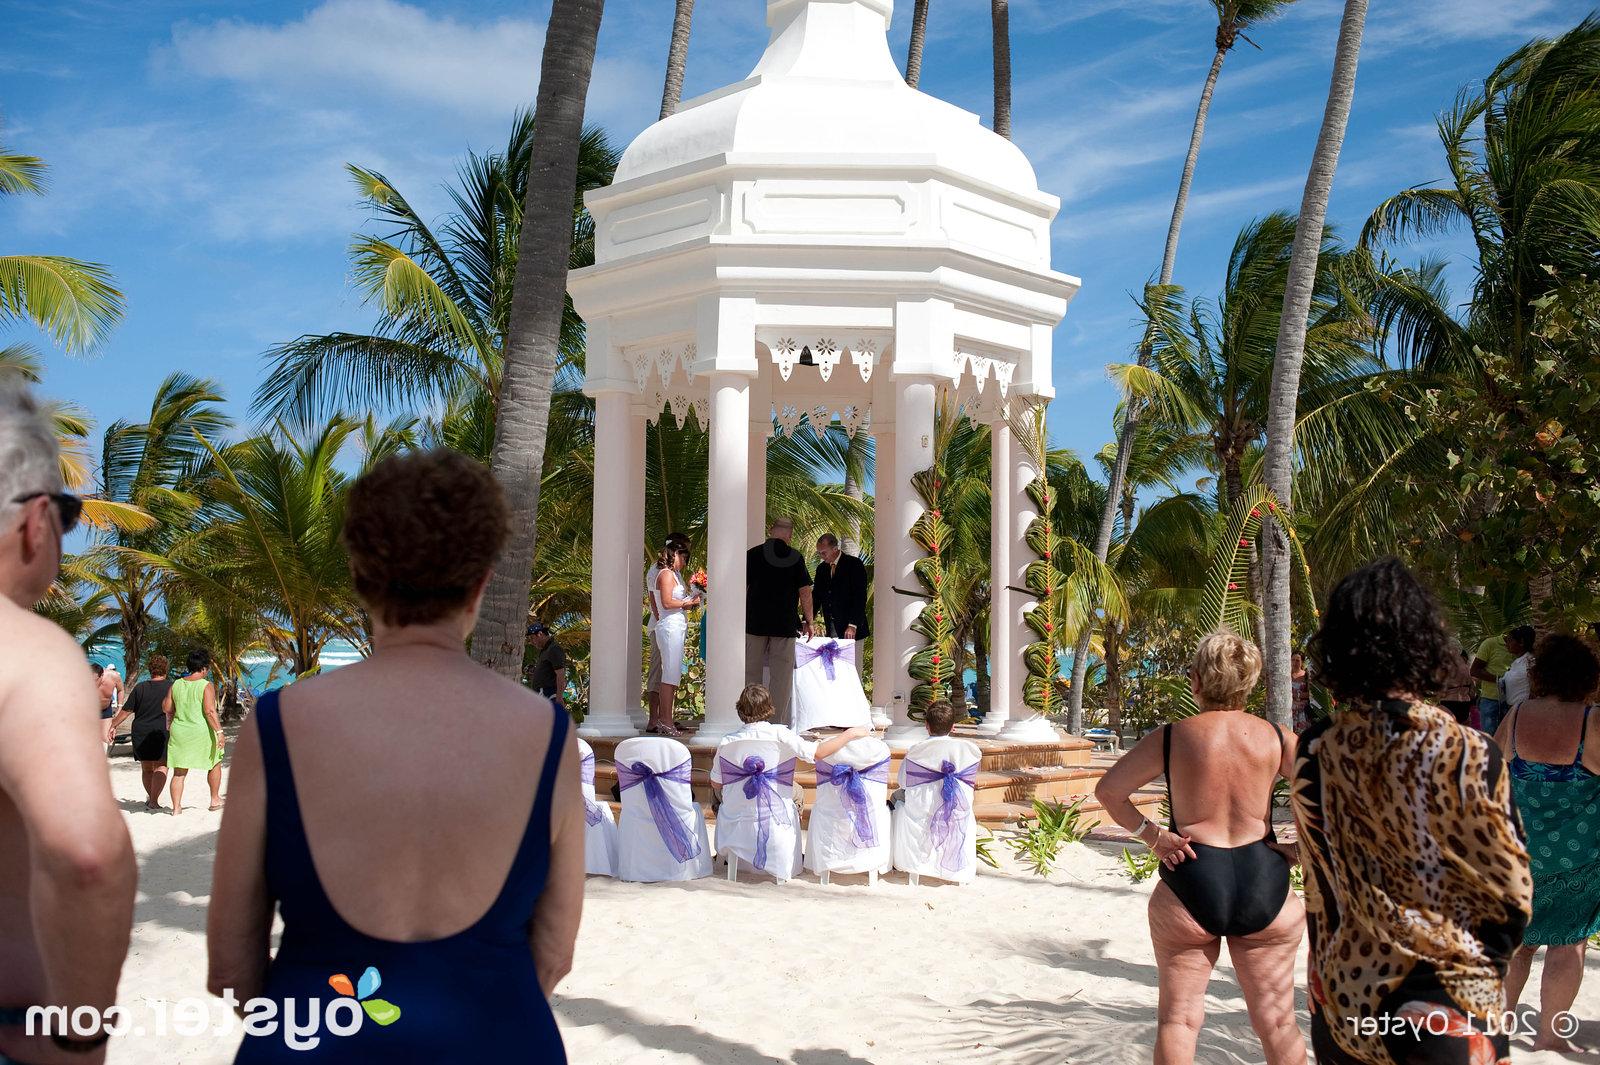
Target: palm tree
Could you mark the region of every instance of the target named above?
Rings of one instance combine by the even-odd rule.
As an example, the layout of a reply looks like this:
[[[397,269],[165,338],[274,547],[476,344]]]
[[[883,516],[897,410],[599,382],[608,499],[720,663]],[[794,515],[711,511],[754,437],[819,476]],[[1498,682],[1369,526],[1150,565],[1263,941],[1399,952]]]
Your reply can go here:
[[[676,7],[659,118],[664,119],[676,112],[680,103],[685,74],[686,60],[690,37],[694,0],[676,0]]]
[[[907,57],[905,80],[908,86],[915,89],[919,84],[925,40],[929,0],[915,0]]]
[[[21,320],[31,321],[69,352],[82,352],[100,343],[125,312],[122,293],[114,286],[108,267],[62,256],[14,254],[0,256],[0,327]],[[0,195],[43,194],[46,165],[40,158],[10,152],[0,145]]]
[[[118,623],[128,682],[132,682],[141,671],[152,625],[157,624],[164,572],[142,555],[165,551],[191,527],[202,503],[202,468],[208,455],[200,437],[224,432],[232,423],[220,408],[224,398],[215,383],[177,372],[166,378],[158,388],[144,422],[119,421],[105,429],[99,473],[99,496],[104,500],[135,508],[154,519],[155,525],[139,528],[112,528],[85,556],[90,582],[108,596]]]
[[[1307,355],[1307,319],[1312,305],[1327,205],[1352,103],[1367,5],[1366,0],[1346,0],[1323,121],[1304,191],[1284,298],[1272,375],[1266,428],[1265,483],[1283,508],[1291,507],[1293,442],[1302,369]],[[1291,724],[1290,658],[1291,624],[1289,545],[1279,526],[1269,521],[1265,530],[1266,607],[1264,625],[1267,646],[1263,647],[1270,719],[1280,727]]]
[[[1171,284],[1181,227],[1216,82],[1226,57],[1240,38],[1256,45],[1243,31],[1278,14],[1294,0],[1211,0],[1218,17],[1214,41],[1216,49],[1200,97],[1166,239],[1161,267],[1157,274],[1156,286]],[[1128,403],[1123,413],[1123,423],[1117,435],[1117,453],[1110,469],[1110,489],[1094,543],[1095,556],[1104,562],[1108,553],[1119,508],[1122,504],[1127,466],[1143,410],[1138,403]],[[1078,662],[1087,662],[1086,643],[1075,656],[1072,704],[1074,719],[1081,717],[1082,676]],[[1148,363],[1149,330],[1138,352],[1141,366]]]
[[[993,47],[994,99],[993,131],[1009,140],[1011,136],[1012,82],[1008,0],[991,0],[991,12]]]

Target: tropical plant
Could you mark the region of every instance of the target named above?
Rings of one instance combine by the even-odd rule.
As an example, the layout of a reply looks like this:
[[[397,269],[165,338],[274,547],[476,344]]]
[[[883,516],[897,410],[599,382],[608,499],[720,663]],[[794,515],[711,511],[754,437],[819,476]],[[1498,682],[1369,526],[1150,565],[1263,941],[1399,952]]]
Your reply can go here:
[[[27,254],[0,254],[0,328],[21,321],[31,322],[68,352],[81,352],[100,344],[124,314],[124,300],[106,266],[62,256]],[[12,152],[0,145],[0,195],[44,194],[47,165],[39,158]]]
[[[1240,38],[1259,48],[1243,31],[1280,13],[1294,0],[1211,0],[1219,18],[1214,39],[1216,50],[1201,92],[1169,224],[1162,261],[1154,282],[1158,289],[1171,284],[1181,228],[1215,85],[1225,58]],[[1093,544],[1094,556],[1103,563],[1107,560],[1119,510],[1128,511],[1123,499],[1130,494],[1125,483],[1128,465],[1139,434],[1143,408],[1138,402],[1127,402],[1122,411],[1122,422],[1116,438],[1116,452],[1109,468],[1109,489]],[[1083,685],[1088,656],[1088,636],[1086,632],[1075,649],[1070,713],[1074,721],[1081,721]],[[1139,349],[1138,365],[1148,365],[1150,354],[1150,332],[1148,328]]]
[[[1305,186],[1284,299],[1271,382],[1265,449],[1264,480],[1284,510],[1292,512],[1293,453],[1302,373],[1307,357],[1307,318],[1312,306],[1328,201],[1352,103],[1368,0],[1346,0],[1323,121]],[[1263,548],[1266,577],[1263,659],[1269,718],[1280,727],[1291,725],[1291,565],[1286,523],[1268,520]]]
[[[913,472],[908,481],[922,502],[922,511],[908,534],[924,554],[913,567],[923,591],[924,605],[910,628],[927,642],[913,653],[908,670],[915,682],[908,703],[909,717],[919,721],[929,704],[948,697],[952,679],[960,684],[960,677],[954,673],[954,632],[944,575],[950,554],[951,531],[942,514],[946,478],[941,461],[944,449],[936,444],[934,466]],[[942,438],[951,431],[954,415],[946,409],[936,426],[936,434]]]
[[[664,82],[663,95],[659,118],[664,119],[675,113],[681,100],[692,21],[694,0],[676,0],[675,13]]]
[[[1135,883],[1143,882],[1156,873],[1161,861],[1154,851],[1147,850],[1137,854],[1124,846],[1120,856],[1129,879]]]
[[[566,282],[574,241],[574,220],[570,197],[577,183],[585,99],[591,75],[604,0],[554,0],[544,45],[530,169],[516,262],[491,469],[507,495],[512,534],[488,581],[473,638],[473,655],[482,663],[515,680],[522,664],[541,484],[532,471],[542,471],[553,388],[560,359],[563,315],[568,306]]]
[[[918,86],[925,42],[929,0],[915,0],[908,47],[905,80],[908,86],[914,89]]]
[[[1017,830],[1006,842],[1020,860],[1025,862],[1036,875],[1049,876],[1064,846],[1080,842],[1089,835],[1090,827],[1086,824],[1083,809],[1084,799],[1080,797],[1067,806],[1055,800],[1032,799],[1033,817],[1020,819]]]

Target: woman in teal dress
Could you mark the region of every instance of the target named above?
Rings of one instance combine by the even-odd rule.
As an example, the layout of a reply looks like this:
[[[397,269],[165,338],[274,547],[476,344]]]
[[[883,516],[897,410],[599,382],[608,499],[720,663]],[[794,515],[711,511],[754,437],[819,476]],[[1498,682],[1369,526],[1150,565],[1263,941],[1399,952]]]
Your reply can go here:
[[[210,811],[222,809],[222,760],[225,740],[217,713],[217,692],[209,679],[210,655],[204,649],[190,652],[186,664],[187,676],[173,683],[163,705],[169,724],[167,763],[171,771],[170,793],[173,815],[181,814],[181,799],[187,772],[191,769],[206,770],[210,794]]]
[[[1600,930],[1600,739],[1591,747],[1588,742],[1593,693],[1600,682],[1600,659],[1586,643],[1570,635],[1551,635],[1538,644],[1530,670],[1531,698],[1511,710],[1495,736],[1509,760],[1513,794],[1523,819],[1533,878],[1532,919],[1510,964],[1506,982],[1507,1008],[1515,1009],[1534,955],[1542,945],[1546,950],[1541,991],[1541,1025],[1534,1049],[1570,1052],[1575,1048],[1555,1028],[1555,1017],[1571,1008],[1582,979],[1587,938]]]

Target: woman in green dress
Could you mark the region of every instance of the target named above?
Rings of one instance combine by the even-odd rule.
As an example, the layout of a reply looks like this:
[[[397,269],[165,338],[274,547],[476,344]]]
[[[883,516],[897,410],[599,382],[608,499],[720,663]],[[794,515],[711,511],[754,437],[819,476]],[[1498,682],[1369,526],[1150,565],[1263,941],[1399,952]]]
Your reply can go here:
[[[189,654],[186,665],[188,675],[174,683],[165,700],[163,708],[168,720],[169,733],[167,763],[171,771],[170,793],[173,815],[181,814],[181,799],[187,772],[191,769],[205,770],[210,791],[210,811],[222,809],[222,760],[225,740],[217,714],[217,695],[215,687],[209,680],[210,658],[206,650],[195,650]]]

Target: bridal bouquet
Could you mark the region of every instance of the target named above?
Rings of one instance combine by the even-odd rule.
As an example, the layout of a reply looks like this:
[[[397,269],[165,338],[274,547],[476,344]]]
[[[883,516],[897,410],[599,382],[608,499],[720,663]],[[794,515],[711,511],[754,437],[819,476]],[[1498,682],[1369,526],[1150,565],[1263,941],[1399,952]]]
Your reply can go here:
[[[708,591],[708,577],[704,569],[699,569],[690,578],[691,587],[699,589],[702,594]]]

